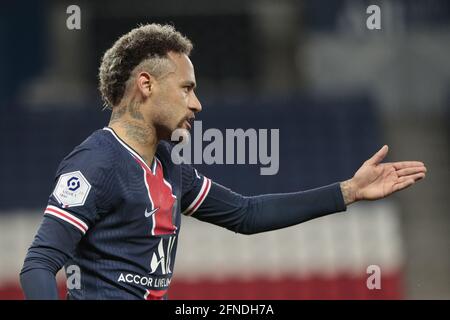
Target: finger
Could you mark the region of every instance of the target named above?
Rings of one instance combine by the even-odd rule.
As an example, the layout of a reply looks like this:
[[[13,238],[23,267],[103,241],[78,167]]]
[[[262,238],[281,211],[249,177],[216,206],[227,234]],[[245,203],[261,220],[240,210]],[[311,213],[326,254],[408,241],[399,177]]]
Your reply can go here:
[[[392,163],[396,170],[402,169],[410,167],[420,167],[425,166],[423,162],[417,161],[404,161],[400,162],[396,162]]]
[[[388,148],[389,149],[387,145],[384,145],[379,151],[374,154],[371,158],[366,161],[366,163],[371,164],[377,164],[381,162],[384,159],[388,152]]]
[[[399,183],[398,183],[394,185],[393,190],[394,192],[405,189],[414,184],[414,180],[413,179],[409,179],[403,182]]]
[[[399,177],[413,174],[423,172],[423,173],[427,172],[427,171],[426,167],[422,166],[420,167],[410,167],[398,170],[396,172]]]
[[[405,176],[398,178],[397,183],[402,183],[406,181],[408,181],[412,179],[413,181],[414,182],[421,179],[425,178],[425,173],[416,173],[411,175]]]

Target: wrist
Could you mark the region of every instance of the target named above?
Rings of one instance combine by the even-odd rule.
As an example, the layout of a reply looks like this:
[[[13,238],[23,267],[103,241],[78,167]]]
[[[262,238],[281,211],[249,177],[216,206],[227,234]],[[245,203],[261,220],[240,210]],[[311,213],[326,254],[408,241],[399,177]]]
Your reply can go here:
[[[356,188],[354,184],[352,179],[350,179],[340,183],[341,190],[345,204],[348,205],[352,203],[357,201],[356,193]]]

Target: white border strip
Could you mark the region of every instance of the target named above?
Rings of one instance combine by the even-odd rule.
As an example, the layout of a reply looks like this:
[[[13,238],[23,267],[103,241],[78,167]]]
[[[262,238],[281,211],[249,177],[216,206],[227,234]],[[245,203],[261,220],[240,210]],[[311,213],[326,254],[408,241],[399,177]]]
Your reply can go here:
[[[49,214],[61,219],[76,227],[78,229],[84,234],[85,234],[88,229],[88,227],[86,223],[85,223],[81,220],[68,212],[52,205],[48,205],[44,212],[44,214]]]
[[[193,214],[203,202],[206,198],[208,194],[211,187],[211,182],[209,178],[204,177],[203,183],[199,193],[192,203],[190,204],[186,210],[182,212],[184,214],[189,216]]]
[[[138,158],[147,168],[150,171],[154,174],[155,174],[142,158],[139,154],[132,149],[121,140],[111,128],[105,127],[102,129],[105,130],[111,133],[118,142],[128,151],[134,156]]]

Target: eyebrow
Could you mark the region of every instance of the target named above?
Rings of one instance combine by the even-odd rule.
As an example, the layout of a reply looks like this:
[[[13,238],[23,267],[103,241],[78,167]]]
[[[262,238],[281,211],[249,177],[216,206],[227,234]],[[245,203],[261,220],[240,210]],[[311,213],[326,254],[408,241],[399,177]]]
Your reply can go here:
[[[196,88],[196,83],[194,81],[186,80],[188,81],[183,81],[182,84],[183,88],[185,86],[188,86],[194,89]]]

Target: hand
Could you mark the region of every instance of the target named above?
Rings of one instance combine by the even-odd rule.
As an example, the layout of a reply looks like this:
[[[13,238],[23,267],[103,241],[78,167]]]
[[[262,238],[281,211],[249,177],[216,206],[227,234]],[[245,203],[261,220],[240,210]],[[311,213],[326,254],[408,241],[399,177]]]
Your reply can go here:
[[[375,200],[383,198],[397,191],[402,190],[412,185],[417,181],[424,178],[427,170],[424,164],[418,161],[407,161],[387,163],[379,163],[384,159],[388,152],[388,145],[382,146],[382,148],[363,164],[351,179],[341,183],[341,188],[344,198],[346,204],[361,200]]]

